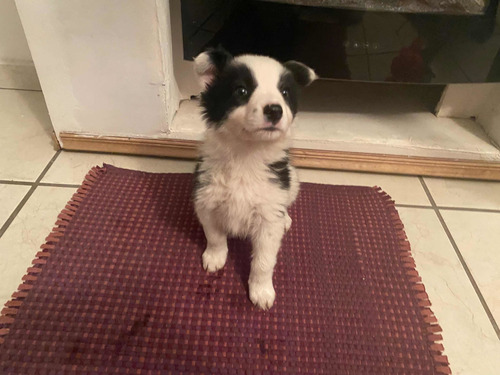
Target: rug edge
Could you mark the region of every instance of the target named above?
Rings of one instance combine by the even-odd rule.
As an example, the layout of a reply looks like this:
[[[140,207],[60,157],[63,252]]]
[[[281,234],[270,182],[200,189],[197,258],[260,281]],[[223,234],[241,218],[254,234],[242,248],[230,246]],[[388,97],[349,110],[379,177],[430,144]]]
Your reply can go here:
[[[431,303],[422,280],[416,268],[416,264],[411,251],[411,246],[405,231],[403,223],[395,206],[395,202],[387,192],[375,185],[372,189],[377,193],[384,203],[393,223],[394,227],[397,232],[397,236],[402,259],[408,278],[416,297],[419,301],[420,312],[426,325],[428,339],[431,353],[434,363],[436,372],[440,374],[452,374],[449,362],[447,357],[444,353],[444,345],[439,342],[443,340],[442,334],[442,329],[438,322],[437,318],[431,308]]]
[[[97,181],[103,176],[106,171],[106,164],[103,167],[95,166],[88,172],[80,186],[58,215],[54,226],[42,245],[40,247],[41,251],[38,252],[32,262],[32,266],[27,269],[26,274],[21,278],[22,282],[6,303],[0,313],[0,346],[5,342],[5,336],[10,332],[10,326],[14,323],[16,315],[24,300],[28,295],[38,277],[42,271],[44,265],[59,241],[64,237],[64,233],[68,225],[77,211],[80,205],[85,199]]]

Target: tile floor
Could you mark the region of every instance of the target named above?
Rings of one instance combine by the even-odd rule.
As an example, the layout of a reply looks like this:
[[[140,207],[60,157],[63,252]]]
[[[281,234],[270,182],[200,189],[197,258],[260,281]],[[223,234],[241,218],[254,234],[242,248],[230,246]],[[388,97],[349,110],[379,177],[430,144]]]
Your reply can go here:
[[[433,305],[433,309],[443,328],[444,345],[454,374],[481,375],[497,374],[500,367],[500,332],[497,324],[500,320],[500,206],[500,183],[467,181],[344,172],[322,171],[301,169],[300,180],[321,183],[381,186],[395,199],[413,249],[415,259]],[[107,163],[128,168],[159,172],[192,172],[193,162],[155,158],[55,151],[51,139],[50,123],[41,92],[0,89],[0,253],[0,306],[7,300],[16,288],[39,247],[52,227],[58,214],[92,166]]]

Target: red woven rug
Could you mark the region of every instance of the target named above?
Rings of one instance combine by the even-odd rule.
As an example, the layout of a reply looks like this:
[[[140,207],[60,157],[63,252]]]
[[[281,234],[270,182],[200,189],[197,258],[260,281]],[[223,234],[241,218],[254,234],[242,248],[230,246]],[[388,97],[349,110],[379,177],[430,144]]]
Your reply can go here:
[[[190,200],[192,176],[185,174],[151,174],[107,166],[91,170],[82,186],[59,216],[55,226],[13,298],[3,310],[0,322],[0,374],[98,374],[356,374],[450,374],[446,357],[442,355],[440,330],[417,272],[403,228],[393,203],[386,194],[374,188],[302,184],[300,195],[290,212],[294,224],[284,239],[274,277],[277,298],[272,310],[265,312],[253,307],[247,296],[250,249],[247,241],[231,240],[229,258],[225,268],[214,275],[202,270],[201,257],[205,243],[203,232],[194,215]]]

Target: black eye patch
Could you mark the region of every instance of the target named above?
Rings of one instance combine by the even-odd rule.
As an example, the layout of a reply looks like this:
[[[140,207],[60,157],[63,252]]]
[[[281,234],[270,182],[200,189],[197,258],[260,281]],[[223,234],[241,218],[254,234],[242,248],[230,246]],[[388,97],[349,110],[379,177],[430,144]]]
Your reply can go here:
[[[287,71],[281,74],[278,85],[278,89],[291,110],[294,117],[298,110],[298,93],[299,89],[295,80],[293,76],[290,72]]]
[[[203,108],[203,114],[208,126],[220,127],[223,122],[234,109],[240,106],[247,104],[257,85],[252,73],[248,67],[242,64],[230,64],[224,69],[201,95],[201,104]]]

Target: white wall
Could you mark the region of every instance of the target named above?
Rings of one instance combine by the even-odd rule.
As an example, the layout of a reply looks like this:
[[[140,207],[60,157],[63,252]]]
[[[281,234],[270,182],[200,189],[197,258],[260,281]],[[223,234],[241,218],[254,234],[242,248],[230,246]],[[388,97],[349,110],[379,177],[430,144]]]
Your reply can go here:
[[[450,84],[446,86],[435,114],[439,117],[470,118],[478,116],[484,102],[487,101],[490,96],[492,91],[498,84],[494,83],[467,83],[463,84]]]
[[[27,65],[32,65],[33,63],[30,52],[18,14],[14,0],[0,0],[0,64]]]
[[[441,117],[468,118],[473,117],[496,145],[500,145],[500,107],[498,103],[500,103],[500,83],[470,83],[466,84],[456,84],[448,85],[443,94],[440,102],[438,106],[436,116]]]
[[[177,90],[172,71],[170,35],[165,31],[169,28],[169,9],[167,0],[69,0],[62,1],[46,0],[16,0],[19,13],[28,40],[52,121],[56,132],[67,131],[106,135],[157,137],[164,136],[178,103]]]
[[[487,99],[483,102],[481,107],[477,116],[477,120],[487,133],[490,137],[496,144],[496,145],[500,145],[500,105],[499,107],[500,99],[500,84],[496,83],[498,84],[494,84],[490,91]]]

